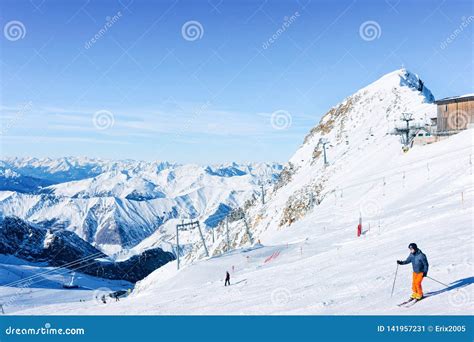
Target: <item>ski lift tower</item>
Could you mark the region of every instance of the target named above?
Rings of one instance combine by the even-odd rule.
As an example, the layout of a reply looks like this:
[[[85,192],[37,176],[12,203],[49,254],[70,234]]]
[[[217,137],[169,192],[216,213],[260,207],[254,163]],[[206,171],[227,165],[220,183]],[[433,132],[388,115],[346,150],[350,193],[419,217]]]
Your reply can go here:
[[[265,205],[265,191],[266,193],[265,186],[266,184],[269,185],[271,184],[271,181],[266,181],[263,179],[262,178],[259,182],[261,193],[260,192],[262,205]]]
[[[71,278],[69,283],[67,283],[63,284],[63,288],[68,289],[75,289],[79,287],[77,284],[74,284],[75,276],[75,272],[72,272]]]
[[[401,133],[405,133],[405,146],[408,147],[409,147],[410,141],[409,132],[410,134],[410,121],[413,121],[413,115],[414,114],[405,112],[406,113],[402,113],[401,120],[406,122],[406,128],[402,128],[396,129]]]
[[[226,218],[226,235],[227,251],[231,250],[230,249],[230,245],[229,230],[229,215],[227,215]]]
[[[182,229],[184,230],[193,229],[197,228],[199,231],[202,243],[207,257],[209,256],[209,254],[205,241],[200,225],[199,221],[192,221],[188,223],[184,223],[184,221],[182,221],[182,223],[176,225],[176,237],[177,253],[176,251],[177,259],[177,269],[179,270],[180,265],[179,252],[179,230]]]
[[[261,200],[263,206],[265,203],[265,194],[264,183],[265,182],[261,181],[259,183],[261,191]]]
[[[321,143],[323,147],[324,159],[324,165],[326,166],[328,165],[326,151],[326,144],[330,143],[329,142],[327,138],[325,138],[321,137],[319,141],[320,145]]]

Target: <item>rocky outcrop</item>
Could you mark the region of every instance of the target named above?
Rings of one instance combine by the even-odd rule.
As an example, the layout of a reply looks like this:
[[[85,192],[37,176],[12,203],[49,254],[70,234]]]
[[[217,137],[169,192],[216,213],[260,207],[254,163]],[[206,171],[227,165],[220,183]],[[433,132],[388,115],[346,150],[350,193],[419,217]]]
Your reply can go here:
[[[320,204],[323,199],[322,190],[323,192],[323,187],[322,183],[317,183],[317,184],[306,186],[298,191],[296,191],[293,195],[289,197],[283,210],[282,217],[280,221],[279,226],[283,226],[290,225],[294,222],[305,216],[307,212],[311,210],[316,206]]]

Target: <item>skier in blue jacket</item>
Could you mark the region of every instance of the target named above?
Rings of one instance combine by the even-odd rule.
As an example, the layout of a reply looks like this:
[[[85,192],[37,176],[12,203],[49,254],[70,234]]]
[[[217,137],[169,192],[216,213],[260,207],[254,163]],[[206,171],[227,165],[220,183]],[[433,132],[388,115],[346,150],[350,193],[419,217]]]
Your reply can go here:
[[[413,273],[412,288],[413,292],[411,298],[418,300],[423,299],[423,293],[421,285],[423,278],[427,276],[429,266],[427,258],[425,254],[417,247],[416,243],[410,243],[408,247],[410,250],[410,254],[405,261],[399,260],[396,262],[400,265],[411,263],[413,268]]]

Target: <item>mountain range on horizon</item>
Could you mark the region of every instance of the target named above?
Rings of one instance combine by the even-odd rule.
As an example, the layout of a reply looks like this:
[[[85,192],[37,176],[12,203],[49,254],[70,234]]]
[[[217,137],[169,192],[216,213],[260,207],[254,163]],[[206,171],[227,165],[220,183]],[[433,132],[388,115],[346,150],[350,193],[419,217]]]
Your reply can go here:
[[[0,163],[1,215],[6,216],[15,216],[36,224],[55,229],[66,229],[74,232],[81,238],[107,253],[114,253],[124,248],[130,248],[139,243],[171,219],[184,218],[198,218],[206,222],[208,227],[212,228],[226,212],[241,205],[251,196],[258,196],[261,183],[267,186],[277,180],[282,165],[274,163],[252,163],[241,165],[236,163],[202,166],[192,164],[184,165],[165,162],[121,161],[81,158],[38,159],[34,158],[4,158]]]

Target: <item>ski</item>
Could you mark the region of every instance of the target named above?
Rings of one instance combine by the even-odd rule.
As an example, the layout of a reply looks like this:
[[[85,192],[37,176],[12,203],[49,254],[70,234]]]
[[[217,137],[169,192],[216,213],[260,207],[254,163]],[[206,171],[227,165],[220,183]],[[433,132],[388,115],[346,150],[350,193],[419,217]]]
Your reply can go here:
[[[403,302],[399,304],[397,304],[399,307],[400,305],[400,307],[405,305],[415,300],[415,298],[412,298],[408,299],[409,300]]]
[[[408,308],[411,307],[421,300],[422,299],[414,299],[416,300],[412,301],[402,307]]]
[[[414,301],[409,301],[407,304],[403,305],[403,307],[408,308],[414,305],[418,302],[426,298],[427,297],[421,297],[423,298],[412,300]]]

